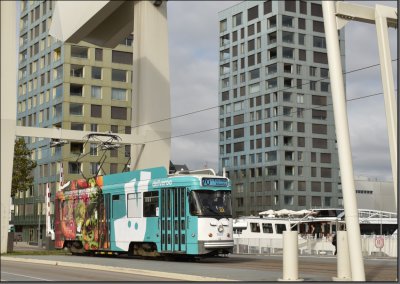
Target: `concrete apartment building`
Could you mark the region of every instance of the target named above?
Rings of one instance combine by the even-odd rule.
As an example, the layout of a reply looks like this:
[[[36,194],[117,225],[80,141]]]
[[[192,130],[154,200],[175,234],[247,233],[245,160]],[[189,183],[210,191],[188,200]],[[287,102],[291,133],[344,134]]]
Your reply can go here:
[[[55,2],[49,1],[20,1],[19,72],[17,106],[17,125],[90,131],[96,132],[131,133],[131,115],[132,47],[133,38],[131,34],[114,49],[100,48],[82,41],[78,45],[64,44],[54,39],[48,34]],[[46,183],[49,183],[53,198],[59,184],[61,161],[63,165],[64,181],[82,178],[81,171],[87,177],[95,174],[99,168],[103,152],[96,143],[72,142],[63,146],[50,147],[50,139],[25,138],[32,153],[32,157],[39,164],[34,171],[34,187],[14,197],[14,222],[17,232],[22,232],[24,241],[37,241],[39,224],[41,232],[44,233],[44,206]],[[107,158],[101,168],[101,173],[105,174],[121,172],[129,161],[130,151],[129,147],[123,147],[107,152]]]
[[[257,214],[263,210],[283,208],[297,210],[306,208],[341,207],[342,202],[337,152],[327,56],[321,5],[320,1],[244,1],[219,13],[220,28],[219,97],[220,113],[219,162],[220,172],[224,168],[232,181],[233,191],[233,208],[235,216]],[[340,43],[344,60],[344,33],[340,32]]]

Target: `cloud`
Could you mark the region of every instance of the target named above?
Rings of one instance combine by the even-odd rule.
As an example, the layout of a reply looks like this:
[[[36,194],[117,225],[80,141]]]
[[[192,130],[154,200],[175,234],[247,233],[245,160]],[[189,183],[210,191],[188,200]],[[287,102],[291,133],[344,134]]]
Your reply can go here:
[[[218,12],[237,4],[240,1],[168,1],[170,70],[172,111],[172,116],[178,115],[218,105],[218,49],[219,35]],[[391,177],[390,159],[383,99],[383,95],[375,97],[349,102],[348,107],[349,126],[355,175],[361,175],[386,179]],[[174,163],[187,163],[190,169],[203,168],[205,163],[210,167],[218,169],[218,145],[219,137],[218,130],[211,131],[172,139],[172,147],[171,158]],[[346,26],[346,67],[347,71],[379,63],[378,47],[374,25],[354,22],[349,22]],[[380,75],[380,66],[349,74],[346,77],[347,98],[353,98],[382,92],[382,87]],[[218,127],[218,107],[210,110],[172,120],[172,131],[174,136]],[[389,34],[391,51],[393,59],[397,58],[397,31],[390,29]],[[380,5],[397,6],[396,1],[379,1]],[[378,2],[356,1],[355,3],[371,6]],[[393,63],[394,78],[397,79],[397,63]]]

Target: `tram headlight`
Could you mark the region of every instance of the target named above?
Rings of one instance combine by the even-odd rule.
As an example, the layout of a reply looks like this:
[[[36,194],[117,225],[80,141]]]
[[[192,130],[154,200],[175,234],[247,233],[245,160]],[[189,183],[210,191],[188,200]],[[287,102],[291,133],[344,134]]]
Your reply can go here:
[[[223,232],[224,228],[223,229],[223,225],[219,225],[218,228],[218,232],[221,232],[219,233]]]
[[[227,237],[230,238],[230,233],[227,233]]]

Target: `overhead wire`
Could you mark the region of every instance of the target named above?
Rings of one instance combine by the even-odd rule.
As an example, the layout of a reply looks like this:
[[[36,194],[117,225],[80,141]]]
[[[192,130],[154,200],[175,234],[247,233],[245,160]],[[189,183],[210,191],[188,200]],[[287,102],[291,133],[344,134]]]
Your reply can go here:
[[[218,105],[216,106],[212,106],[182,114],[178,115],[172,116],[168,118],[161,119],[150,122],[137,125],[129,127],[132,129],[144,126],[162,122],[175,119],[184,117],[198,113],[211,110],[214,109],[218,108],[222,105]],[[273,93],[281,92],[284,91],[292,89],[297,89],[301,86],[305,86],[311,84],[311,82],[319,82],[330,78],[328,76],[315,80],[310,80],[301,84],[296,85],[277,90],[272,92]],[[375,64],[358,68],[348,71],[341,73],[344,75],[369,69],[381,65],[378,63],[376,64]],[[392,62],[399,60],[397,58],[392,60]],[[127,126],[123,126],[125,130],[125,128]]]

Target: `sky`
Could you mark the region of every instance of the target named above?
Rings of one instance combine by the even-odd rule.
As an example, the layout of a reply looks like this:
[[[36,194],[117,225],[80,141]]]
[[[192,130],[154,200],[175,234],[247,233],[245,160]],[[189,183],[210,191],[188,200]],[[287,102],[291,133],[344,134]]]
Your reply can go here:
[[[171,104],[171,111],[172,117],[207,108],[212,109],[194,114],[172,119],[172,137],[179,136],[171,140],[171,160],[177,164],[187,164],[190,169],[198,169],[206,167],[218,170],[218,83],[219,29],[218,12],[235,5],[241,1],[168,1],[169,49]],[[375,178],[379,180],[392,180],[389,148],[383,94],[369,98],[347,102],[350,138],[351,142],[354,175]],[[379,63],[379,57],[375,25],[356,22],[350,22],[345,26],[346,56],[346,67],[347,71]],[[361,71],[346,75],[346,94],[348,99],[379,93],[383,92],[379,66]],[[397,59],[397,41],[398,37],[397,30],[389,29],[389,37],[392,59]],[[393,7],[397,6],[397,1],[353,1],[351,2],[373,7],[377,3]],[[397,62],[393,62],[392,66],[395,80],[395,90],[397,90]],[[187,134],[210,129],[214,130],[191,135]]]

